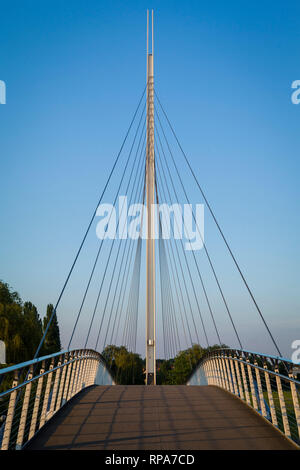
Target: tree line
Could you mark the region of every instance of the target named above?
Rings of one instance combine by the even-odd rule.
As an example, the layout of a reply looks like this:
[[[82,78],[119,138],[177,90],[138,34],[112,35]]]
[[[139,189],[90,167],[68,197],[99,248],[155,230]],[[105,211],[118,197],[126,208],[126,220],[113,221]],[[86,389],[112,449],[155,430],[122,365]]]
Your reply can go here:
[[[0,340],[5,341],[6,351],[6,360],[7,364],[14,364],[26,361],[32,359],[41,340],[53,311],[53,305],[48,303],[47,307],[46,314],[42,320],[36,307],[32,302],[28,301],[23,302],[18,293],[14,291],[7,283],[0,281]],[[55,313],[52,321],[39,354],[39,356],[47,355],[60,351],[61,347],[59,327],[56,315]]]
[[[52,304],[47,305],[46,314],[42,320],[36,307],[31,301],[23,302],[17,292],[13,291],[7,283],[0,281],[0,340],[4,340],[6,347],[6,364],[14,364],[32,359],[44,333],[54,308]],[[108,345],[101,353],[110,369],[116,383],[121,384],[144,384],[146,366],[145,361],[139,354],[128,351],[125,346]],[[167,360],[157,359],[157,384],[185,384],[191,374],[196,368],[201,358],[210,350],[221,346],[216,345],[209,348],[202,348],[199,344],[195,344],[190,348],[179,352],[176,357]],[[56,313],[52,321],[39,354],[39,356],[51,354],[61,350],[60,333]]]
[[[160,359],[157,360],[157,385],[176,385],[185,384],[192,373],[196,368],[200,360],[207,352],[221,347],[226,348],[226,345],[215,345],[208,348],[202,348],[199,344],[195,344],[190,348],[179,352],[176,357],[168,360]],[[145,360],[138,354],[130,352],[123,346],[108,345],[103,351],[102,355],[106,361],[109,367],[114,379],[117,384],[145,384],[145,373],[146,367]]]

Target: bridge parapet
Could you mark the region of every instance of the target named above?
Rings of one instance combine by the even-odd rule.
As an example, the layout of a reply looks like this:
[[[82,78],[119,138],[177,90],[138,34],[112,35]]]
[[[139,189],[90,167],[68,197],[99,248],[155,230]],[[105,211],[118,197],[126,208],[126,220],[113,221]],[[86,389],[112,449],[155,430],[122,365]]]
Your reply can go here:
[[[300,445],[300,409],[299,405],[300,383],[295,377],[296,364],[286,359],[244,350],[228,349],[218,349],[210,352],[202,358],[196,369],[189,378],[187,385],[214,385],[222,388],[238,397],[269,421],[296,444]]]
[[[83,389],[97,383],[108,385],[114,384],[112,377],[103,357],[96,351],[88,349],[79,349],[81,350],[63,351],[5,368],[0,370],[0,450],[21,449],[46,423],[62,406]]]

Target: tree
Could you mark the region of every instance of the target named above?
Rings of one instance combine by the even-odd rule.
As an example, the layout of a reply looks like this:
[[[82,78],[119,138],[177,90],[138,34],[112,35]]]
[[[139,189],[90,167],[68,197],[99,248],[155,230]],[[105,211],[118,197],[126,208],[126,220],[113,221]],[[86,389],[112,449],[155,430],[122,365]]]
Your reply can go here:
[[[61,350],[60,333],[57,319],[56,312],[55,312],[48,330],[44,341],[43,348],[43,352],[46,354],[51,354],[57,352]],[[52,315],[54,308],[52,304],[47,304],[47,311],[46,315],[43,320],[43,333],[45,333],[48,324]]]
[[[102,355],[110,368],[115,380],[117,384],[144,384],[143,367],[144,364],[142,358],[138,354],[130,352],[123,346],[108,345],[103,351]]]
[[[18,293],[13,291],[7,283],[0,281],[0,339],[4,341],[6,346],[6,358],[8,364],[23,362],[32,359],[41,340],[53,311],[53,305],[49,304],[47,307],[47,314],[42,323],[36,307],[32,302],[28,301],[23,303]],[[46,336],[44,345],[39,355],[48,354],[59,351],[61,347],[59,329],[56,314],[55,314]]]
[[[16,363],[25,361],[31,359],[38,345],[42,335],[41,323],[35,306],[31,302],[27,302],[23,305],[18,292],[13,292],[7,283],[0,282],[0,338],[5,342],[6,348],[7,363]]]
[[[19,295],[17,292],[13,292],[8,284],[3,282],[4,281],[0,281],[0,303],[4,305],[16,303],[16,304],[21,305],[22,303]]]
[[[192,347],[182,351],[180,351],[174,359],[168,361],[164,361],[166,364],[161,365],[159,373],[159,383],[164,384],[185,384],[193,371],[197,368],[198,364],[201,359],[207,352],[220,348],[220,347],[225,348],[228,346],[224,345],[215,345],[207,348],[203,348],[198,344],[193,344]]]
[[[157,362],[157,376],[156,380],[158,385],[169,384],[169,380],[171,371],[173,367],[174,361],[174,359],[165,360],[163,359],[158,359]]]
[[[42,328],[42,322],[39,315],[36,307],[30,302],[25,302],[23,306],[24,324],[24,341],[26,345],[27,350],[30,357],[33,357],[40,342],[43,333]]]

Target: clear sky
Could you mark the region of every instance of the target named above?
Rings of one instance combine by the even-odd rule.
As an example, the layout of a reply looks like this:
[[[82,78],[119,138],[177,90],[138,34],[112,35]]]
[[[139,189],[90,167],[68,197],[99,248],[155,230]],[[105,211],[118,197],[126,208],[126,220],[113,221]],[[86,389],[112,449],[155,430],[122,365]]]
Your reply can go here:
[[[0,278],[19,292],[23,300],[32,300],[43,317],[47,303],[55,303],[90,216],[107,177],[145,84],[146,72],[145,68],[146,10],[153,8],[155,13],[155,86],[191,162],[276,339],[284,354],[290,358],[292,341],[300,338],[299,301],[299,140],[300,106],[291,103],[292,82],[300,78],[300,5],[293,1],[151,1],[32,1],[1,1],[0,54],[0,80],[6,81],[7,103],[0,106],[1,209],[0,252]],[[255,311],[250,312],[242,285],[230,270],[209,224],[205,239],[215,259],[237,322],[241,326],[245,347],[274,353]],[[58,312],[64,346],[67,340],[83,287],[79,279],[87,279],[91,259],[81,265],[75,285],[68,292],[69,300]],[[225,342],[236,346],[235,338],[224,322]],[[190,188],[192,200],[202,202],[195,186]],[[144,333],[140,333],[139,351],[143,354]]]

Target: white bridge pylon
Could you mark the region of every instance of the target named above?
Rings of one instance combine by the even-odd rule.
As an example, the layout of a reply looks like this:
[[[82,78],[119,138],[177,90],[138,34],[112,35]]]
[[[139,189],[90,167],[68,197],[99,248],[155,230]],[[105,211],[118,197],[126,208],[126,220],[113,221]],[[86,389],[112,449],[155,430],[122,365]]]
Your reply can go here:
[[[146,254],[146,385],[156,385],[156,348],[155,325],[155,216],[154,212],[155,194],[155,178],[154,155],[154,62],[153,64],[154,50],[153,19],[153,9],[151,16],[151,53],[149,53],[149,12],[147,9],[147,132],[146,155],[146,187],[147,209],[147,231]]]

